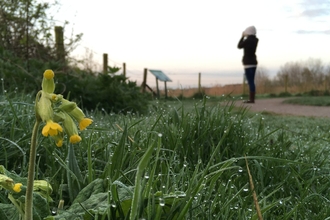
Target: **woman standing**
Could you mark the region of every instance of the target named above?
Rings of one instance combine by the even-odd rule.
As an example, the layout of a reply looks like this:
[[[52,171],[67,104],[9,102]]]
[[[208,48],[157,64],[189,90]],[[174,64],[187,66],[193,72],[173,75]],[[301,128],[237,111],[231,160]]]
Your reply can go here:
[[[255,85],[254,79],[255,81],[255,75],[258,62],[257,63],[256,50],[259,40],[256,36],[256,28],[253,26],[249,26],[244,32],[243,30],[242,36],[238,44],[238,48],[244,50],[244,53],[242,61],[244,66],[246,79],[247,79],[249,87],[249,100],[243,102],[248,103],[254,103],[255,101],[255,94],[256,90]]]

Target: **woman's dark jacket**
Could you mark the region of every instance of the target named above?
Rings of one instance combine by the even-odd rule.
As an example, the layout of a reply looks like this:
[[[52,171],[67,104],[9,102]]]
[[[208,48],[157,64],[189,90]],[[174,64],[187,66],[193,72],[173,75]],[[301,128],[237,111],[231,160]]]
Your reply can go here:
[[[245,38],[243,37],[241,38],[238,44],[238,48],[241,49],[243,48],[244,49],[244,53],[242,61],[243,63],[243,65],[256,65],[258,64],[256,54],[255,55],[258,42],[258,38],[254,35],[250,35]]]

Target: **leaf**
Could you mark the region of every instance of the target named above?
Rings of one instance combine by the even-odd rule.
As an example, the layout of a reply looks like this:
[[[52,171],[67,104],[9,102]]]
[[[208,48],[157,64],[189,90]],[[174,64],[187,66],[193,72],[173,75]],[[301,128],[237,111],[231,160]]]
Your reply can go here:
[[[47,201],[51,201],[51,199],[48,194],[34,191],[33,194],[33,219],[36,220],[41,220],[50,214],[49,202]],[[8,171],[3,167],[5,166],[0,165],[0,173],[2,173],[13,179],[15,182],[19,182],[24,184],[21,188],[21,192],[17,193],[13,193],[9,195],[24,207],[25,202],[26,184],[27,181],[26,178],[23,178],[14,173],[12,173]],[[8,216],[8,220],[17,219],[18,219],[18,211],[13,204],[0,204],[0,209],[4,211],[4,213],[0,212],[1,216],[0,214],[2,220],[6,220],[7,215]]]
[[[0,215],[2,220],[7,220],[18,219],[19,215],[19,211],[18,213],[14,205],[10,204],[6,204],[0,203]]]

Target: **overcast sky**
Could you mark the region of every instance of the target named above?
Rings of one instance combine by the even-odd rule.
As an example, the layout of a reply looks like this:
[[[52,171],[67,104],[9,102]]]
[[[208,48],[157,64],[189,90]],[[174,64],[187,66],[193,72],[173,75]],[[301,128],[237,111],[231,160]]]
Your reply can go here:
[[[330,63],[330,0],[232,0],[228,1],[220,0],[98,0],[89,1],[82,0],[59,1],[60,5],[51,11],[57,25],[63,25],[64,20],[70,22],[65,27],[65,35],[84,33],[82,40],[73,55],[80,57],[86,56],[86,48],[92,52],[96,62],[102,63],[102,53],[108,53],[109,65],[121,67],[124,61],[127,67],[127,76],[141,84],[144,68],[161,70],[173,80],[166,85],[173,87],[190,87],[197,86],[199,71],[202,75],[202,86],[212,86],[220,84],[242,83],[243,69],[241,61],[243,51],[237,49],[237,44],[244,29],[248,26],[254,25],[257,29],[257,36],[259,40],[257,51],[259,65],[268,71],[270,76],[275,75],[281,66],[288,62],[299,61],[304,61],[310,58],[321,59],[325,65]],[[148,84],[154,85],[155,79],[150,73],[148,79]]]

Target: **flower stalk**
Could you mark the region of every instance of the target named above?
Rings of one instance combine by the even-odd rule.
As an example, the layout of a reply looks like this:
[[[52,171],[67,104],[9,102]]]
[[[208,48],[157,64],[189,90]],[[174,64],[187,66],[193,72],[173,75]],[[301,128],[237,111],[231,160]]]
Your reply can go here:
[[[65,132],[68,136],[69,142],[73,144],[79,143],[82,139],[79,135],[77,126],[75,120],[79,125],[80,130],[83,130],[93,122],[91,119],[85,117],[85,115],[82,111],[76,104],[65,99],[60,95],[54,94],[55,87],[54,78],[54,72],[51,70],[46,70],[43,75],[42,88],[36,96],[35,107],[35,111],[36,121],[33,128],[31,140],[28,174],[25,203],[25,220],[33,220],[33,194],[34,188],[35,166],[36,162],[37,140],[39,126],[41,122],[46,123],[41,132],[44,137],[50,137],[54,140],[57,147],[62,147]],[[13,190],[20,190],[20,184],[14,186]]]
[[[33,128],[31,140],[30,151],[29,162],[28,175],[26,191],[25,212],[25,220],[32,220],[33,218],[33,190],[35,171],[36,157],[37,139],[37,135],[39,126],[41,122],[41,120],[36,117],[36,121]]]

